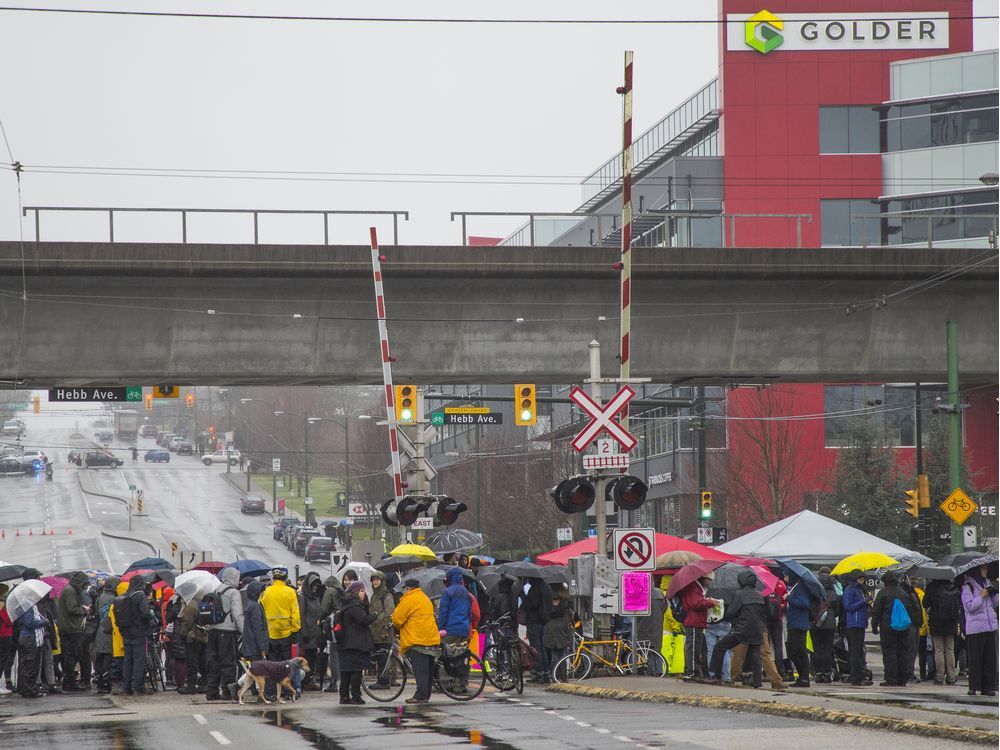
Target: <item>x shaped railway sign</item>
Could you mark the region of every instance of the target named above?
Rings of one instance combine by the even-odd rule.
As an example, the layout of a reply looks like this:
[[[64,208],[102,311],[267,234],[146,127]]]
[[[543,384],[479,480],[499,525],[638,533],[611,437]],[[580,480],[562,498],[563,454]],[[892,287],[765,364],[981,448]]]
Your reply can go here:
[[[635,395],[634,390],[626,384],[603,407],[594,401],[582,388],[576,386],[569,394],[570,399],[591,416],[591,422],[576,437],[573,442],[574,449],[582,453],[591,442],[603,431],[607,431],[626,451],[630,451],[638,441],[614,419],[615,415],[624,408]]]

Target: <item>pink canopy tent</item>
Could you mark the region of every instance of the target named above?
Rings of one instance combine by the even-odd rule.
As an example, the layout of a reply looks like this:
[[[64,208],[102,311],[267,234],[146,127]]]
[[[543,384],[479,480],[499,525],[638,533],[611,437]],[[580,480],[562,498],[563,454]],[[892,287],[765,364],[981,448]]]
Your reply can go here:
[[[675,550],[685,550],[693,552],[705,559],[719,560],[726,562],[737,560],[737,557],[697,543],[667,534],[655,533],[655,554],[658,555]],[[586,539],[536,556],[535,563],[542,565],[567,565],[569,559],[586,553],[597,553],[597,540],[595,536]]]

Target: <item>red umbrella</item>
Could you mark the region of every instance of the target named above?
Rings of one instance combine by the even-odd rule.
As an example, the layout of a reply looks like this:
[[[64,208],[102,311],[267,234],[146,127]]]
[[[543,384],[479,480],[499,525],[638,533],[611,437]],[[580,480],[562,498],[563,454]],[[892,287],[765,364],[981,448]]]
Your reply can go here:
[[[689,563],[680,568],[671,580],[666,593],[667,598],[672,597],[680,592],[690,584],[707,575],[725,563],[724,561],[703,559]]]
[[[191,569],[210,572],[214,575],[218,574],[223,568],[227,567],[227,564],[220,561],[207,561],[199,564]]]
[[[689,540],[666,534],[656,533],[654,539],[655,545],[655,555],[659,555],[675,550],[684,550],[694,552],[702,558],[722,562],[728,562],[734,560],[734,556],[714,548],[705,546]],[[579,556],[585,553],[597,553],[597,541],[596,537],[592,537],[536,556],[535,563],[542,565],[567,565],[570,558]]]
[[[148,569],[138,569],[136,570],[130,571],[124,574],[120,577],[120,581],[130,581],[134,577],[139,575],[148,574],[152,574],[156,572]]]
[[[751,568],[765,587],[764,594],[769,595],[774,592],[778,579],[772,572],[762,565],[752,565]]]

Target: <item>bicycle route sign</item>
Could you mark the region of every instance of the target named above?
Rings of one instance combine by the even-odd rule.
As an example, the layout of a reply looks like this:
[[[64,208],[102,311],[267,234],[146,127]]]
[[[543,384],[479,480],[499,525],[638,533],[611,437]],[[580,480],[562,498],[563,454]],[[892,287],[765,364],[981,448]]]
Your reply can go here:
[[[615,569],[619,571],[651,571],[655,569],[654,538],[655,531],[651,528],[624,528],[613,530],[613,544]]]
[[[977,510],[978,506],[961,488],[955,488],[940,506],[940,508],[955,524],[961,526]]]

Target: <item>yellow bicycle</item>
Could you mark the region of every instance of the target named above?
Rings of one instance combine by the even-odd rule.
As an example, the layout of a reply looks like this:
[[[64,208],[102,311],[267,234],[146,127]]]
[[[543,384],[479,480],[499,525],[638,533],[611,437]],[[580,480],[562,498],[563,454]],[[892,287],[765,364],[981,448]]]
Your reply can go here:
[[[664,677],[667,672],[666,661],[660,653],[652,649],[648,641],[638,641],[634,644],[627,640],[614,638],[606,640],[579,639],[575,650],[558,661],[552,669],[552,676],[555,682],[561,683],[582,681],[590,675],[596,664],[608,669],[612,674]]]

